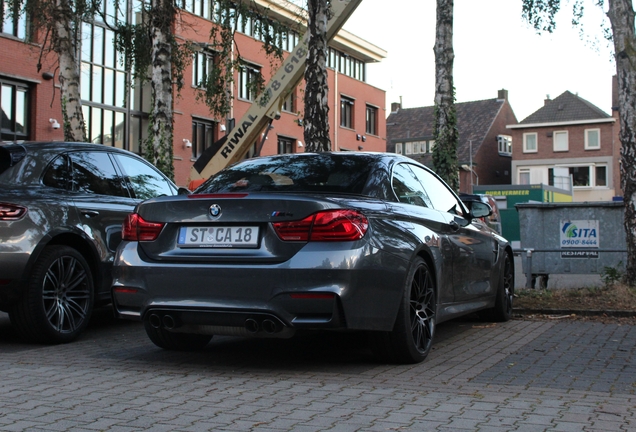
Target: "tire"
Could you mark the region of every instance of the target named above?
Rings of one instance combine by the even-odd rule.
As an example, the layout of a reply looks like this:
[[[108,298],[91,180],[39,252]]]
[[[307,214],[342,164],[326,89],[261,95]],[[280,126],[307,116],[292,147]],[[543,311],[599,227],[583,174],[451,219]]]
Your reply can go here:
[[[94,296],[94,286],[92,272],[86,260],[78,251],[68,246],[54,245],[45,248],[33,266],[31,277],[24,292],[18,302],[10,308],[9,315],[12,323],[23,338],[37,343],[66,343],[75,339],[87,326],[93,310]]]
[[[514,270],[511,259],[509,254],[506,253],[505,256],[502,271],[500,276],[495,305],[494,307],[480,312],[480,317],[484,320],[494,322],[504,322],[510,320],[512,317],[514,290]]]
[[[195,351],[203,349],[208,344],[213,337],[210,335],[195,334],[185,333],[171,332],[163,328],[156,328],[151,325],[148,320],[144,320],[144,326],[147,334],[151,341],[157,346],[166,350],[181,351]]]
[[[427,356],[431,349],[436,326],[436,312],[437,308],[435,286],[433,276],[428,266],[424,260],[418,257],[414,260],[409,271],[403,291],[402,297],[395,324],[392,332],[373,332],[371,336],[372,350],[381,360],[393,363],[409,364],[422,362]]]

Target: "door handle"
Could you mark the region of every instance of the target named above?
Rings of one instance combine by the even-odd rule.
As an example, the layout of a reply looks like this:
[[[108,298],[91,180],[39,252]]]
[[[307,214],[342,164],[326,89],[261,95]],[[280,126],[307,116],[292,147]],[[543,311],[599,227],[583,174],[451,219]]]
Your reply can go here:
[[[88,218],[91,218],[99,215],[99,212],[94,210],[82,210],[80,211],[82,215]]]

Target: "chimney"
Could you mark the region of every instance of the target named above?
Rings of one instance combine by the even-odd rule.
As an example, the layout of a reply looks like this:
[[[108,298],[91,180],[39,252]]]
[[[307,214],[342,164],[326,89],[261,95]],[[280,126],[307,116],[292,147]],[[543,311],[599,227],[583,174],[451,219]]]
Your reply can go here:
[[[502,89],[498,91],[498,99],[501,100],[507,101],[508,99],[508,91],[504,89]]]
[[[394,113],[398,112],[401,108],[401,103],[395,102],[393,103],[391,103],[391,112]]]
[[[544,106],[548,105],[551,101],[549,93],[547,96],[546,94],[546,99],[544,99]]]

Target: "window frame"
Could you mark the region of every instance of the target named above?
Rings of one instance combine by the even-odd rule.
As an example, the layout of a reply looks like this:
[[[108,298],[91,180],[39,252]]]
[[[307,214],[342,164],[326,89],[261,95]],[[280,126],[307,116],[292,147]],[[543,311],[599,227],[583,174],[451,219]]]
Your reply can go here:
[[[205,88],[202,84],[206,81],[210,70],[212,70],[216,61],[215,52],[210,50],[202,50],[193,54],[192,71],[192,87],[197,88]]]
[[[517,178],[519,186],[520,185],[529,185],[531,180],[531,170],[528,168],[519,168],[517,174]],[[522,175],[527,175],[527,183],[522,182]]]
[[[10,93],[10,112],[5,114],[9,123],[8,127],[4,127],[3,122],[0,122],[0,139],[9,141],[22,140],[26,140],[30,139],[30,128],[31,120],[30,115],[31,95],[31,86],[25,83],[10,80],[0,79],[0,106],[4,112],[5,94],[5,89],[9,89]],[[17,125],[19,120],[18,111],[20,109],[23,118],[22,131],[18,131]],[[23,99],[23,106],[19,107],[19,99]],[[18,94],[23,94],[23,98],[18,98]]]
[[[354,121],[355,99],[347,96],[341,95],[340,98],[340,127],[350,129],[354,129]]]
[[[192,145],[191,149],[192,153],[191,158],[195,160],[202,155],[204,151],[212,145],[217,139],[217,125],[215,121],[197,118],[192,118],[192,137],[191,141]]]
[[[584,133],[585,149],[586,150],[600,150],[601,148],[601,135],[600,128],[593,128],[591,129],[585,129]],[[591,146],[589,142],[589,134],[592,132],[596,132],[597,136],[597,145],[595,146]]]
[[[371,135],[378,136],[378,108],[372,105],[366,104],[366,120],[365,133]]]
[[[10,16],[7,9],[9,4],[3,2],[3,7],[5,7],[4,14],[4,21],[0,23],[0,34],[22,40],[27,42],[30,38],[30,20],[27,14],[26,15],[23,11],[16,16]],[[4,31],[6,30],[12,30],[10,31]]]
[[[277,148],[278,154],[288,154],[295,153],[294,149],[294,145],[297,139],[286,136],[278,135],[277,140]]]
[[[536,132],[529,132],[523,134],[523,153],[537,153],[538,151],[538,133]],[[528,138],[530,137],[533,136],[534,138],[534,149],[528,147]]]
[[[512,156],[512,136],[506,135],[499,135],[497,136],[498,146],[498,151],[499,155],[508,156]],[[506,146],[505,147],[502,151],[502,146]]]
[[[560,130],[558,131],[553,131],[553,152],[565,152],[569,151],[569,131],[567,130]],[[562,133],[565,137],[565,148],[557,148],[557,135],[562,135]]]
[[[252,84],[261,74],[261,67],[252,63],[245,62],[240,66],[238,84],[238,99],[241,100],[251,102],[255,101],[256,95],[256,89],[252,88]]]

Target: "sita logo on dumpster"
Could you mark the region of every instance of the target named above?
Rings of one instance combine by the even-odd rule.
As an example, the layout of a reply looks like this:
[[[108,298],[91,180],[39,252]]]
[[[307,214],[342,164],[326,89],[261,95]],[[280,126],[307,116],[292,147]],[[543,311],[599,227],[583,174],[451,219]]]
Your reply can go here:
[[[561,247],[598,247],[599,239],[599,220],[581,220],[579,221],[561,221]]]

